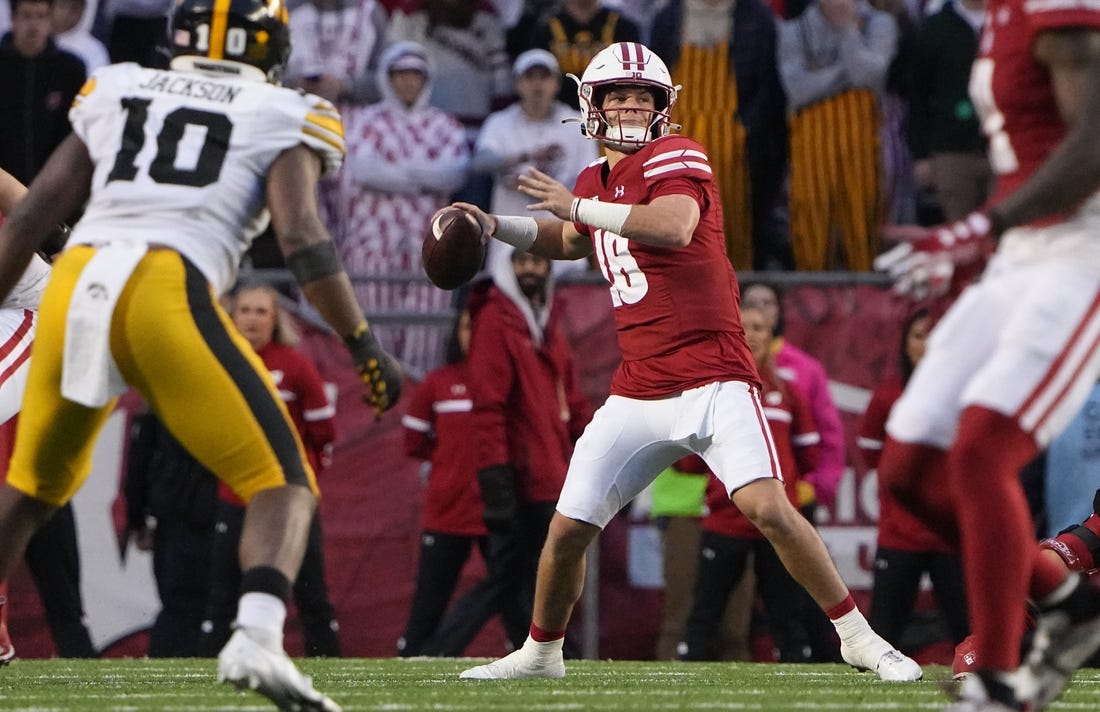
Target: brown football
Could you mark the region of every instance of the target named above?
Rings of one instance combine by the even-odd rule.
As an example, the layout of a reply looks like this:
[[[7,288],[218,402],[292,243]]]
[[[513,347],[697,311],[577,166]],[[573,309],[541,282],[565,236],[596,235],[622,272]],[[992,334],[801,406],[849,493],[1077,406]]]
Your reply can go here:
[[[424,270],[432,283],[442,289],[453,290],[469,282],[481,268],[485,257],[487,238],[483,233],[479,224],[473,216],[461,209],[447,207],[437,212],[433,217],[424,238],[422,248],[422,259]]]

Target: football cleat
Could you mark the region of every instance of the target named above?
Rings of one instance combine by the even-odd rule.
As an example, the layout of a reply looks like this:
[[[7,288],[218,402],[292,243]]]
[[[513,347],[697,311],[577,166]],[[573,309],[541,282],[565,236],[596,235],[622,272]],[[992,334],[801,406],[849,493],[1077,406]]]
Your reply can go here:
[[[1037,679],[1038,689],[1036,696],[1037,709],[1043,709],[1061,694],[1073,673],[1083,665],[1100,647],[1100,591],[1088,578],[1078,574],[1071,574],[1078,577],[1077,587],[1062,601],[1040,611],[1031,650],[1026,659],[1026,665]]]
[[[975,671],[964,678],[960,686],[955,700],[945,708],[944,712],[1030,712],[1036,709],[1032,700],[1035,690],[1035,681],[1028,670],[1022,668],[1011,673],[998,673],[986,671]]]
[[[953,680],[961,681],[975,672],[977,659],[975,644],[974,635],[969,635],[956,646],[952,666]]]
[[[341,708],[332,700],[313,688],[311,678],[302,674],[282,649],[266,646],[254,639],[246,628],[238,628],[218,655],[218,681],[232,684],[239,690],[250,689],[268,698],[281,710],[288,712],[341,712]]]
[[[497,661],[465,670],[460,675],[460,679],[471,679],[486,680],[540,678],[561,679],[566,673],[562,650],[562,640],[551,643],[539,643],[528,637],[523,646]]]
[[[15,650],[9,635],[6,623],[3,615],[0,615],[0,667],[9,664],[15,655]],[[8,600],[3,596],[0,596],[0,614]]]
[[[922,679],[923,671],[915,661],[896,650],[886,641],[875,633],[858,645],[841,644],[841,655],[844,661],[860,671],[874,671],[883,681],[894,682],[916,681]]]

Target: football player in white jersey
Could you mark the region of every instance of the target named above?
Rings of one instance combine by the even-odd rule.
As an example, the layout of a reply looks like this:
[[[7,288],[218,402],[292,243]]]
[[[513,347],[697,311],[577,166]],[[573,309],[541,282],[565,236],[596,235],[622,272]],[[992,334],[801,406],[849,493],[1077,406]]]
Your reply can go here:
[[[74,133],[58,148],[0,230],[0,295],[7,295],[54,224],[88,202],[67,248],[56,260],[41,303],[36,346],[7,483],[0,489],[0,579],[10,571],[33,531],[76,492],[89,473],[95,437],[127,382],[139,391],[176,438],[248,503],[241,543],[242,593],[233,635],[219,655],[218,679],[253,689],[287,710],[339,710],[292,663],[282,648],[285,601],[302,558],[317,491],[314,474],[267,370],[216,300],[232,284],[241,255],[270,217],[280,246],[305,295],[345,342],[368,390],[367,401],[380,413],[395,404],[401,385],[401,370],[372,336],[316,208],[316,184],[322,173],[339,167],[344,149],[341,118],[326,100],[276,86],[290,48],[283,0],[178,0],[171,19],[169,39],[174,56],[169,72],[125,64],[107,66],[91,76],[69,114]]]

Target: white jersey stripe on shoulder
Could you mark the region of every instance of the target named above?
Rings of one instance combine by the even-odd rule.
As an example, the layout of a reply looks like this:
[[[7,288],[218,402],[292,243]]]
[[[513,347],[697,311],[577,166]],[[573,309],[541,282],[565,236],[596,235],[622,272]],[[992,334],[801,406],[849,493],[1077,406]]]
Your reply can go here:
[[[707,157],[703,152],[692,149],[678,149],[654,155],[643,163],[645,167],[662,161],[687,158],[697,158],[706,161]]]
[[[709,165],[705,163],[691,162],[679,162],[668,164],[647,170],[643,173],[643,177],[648,179],[666,173],[679,170],[696,170],[707,175],[712,175],[712,171]]]
[[[765,406],[763,409],[767,420],[771,421],[789,423],[793,421],[793,417],[791,412],[780,408],[776,408]]]
[[[427,421],[407,414],[402,416],[401,421],[402,425],[408,429],[423,433],[430,433],[432,429],[431,424]]]
[[[1070,10],[1078,10],[1095,11],[1100,10],[1100,0],[1027,0],[1024,4],[1024,10],[1026,14],[1037,14],[1046,12],[1050,12]]]
[[[452,400],[442,400],[433,404],[433,411],[437,413],[448,413],[471,412],[473,408],[471,399],[454,399]]]
[[[859,437],[857,440],[857,446],[860,448],[870,450],[882,450],[884,445],[882,440],[865,437]]]
[[[815,432],[812,432],[799,435],[796,435],[791,438],[792,444],[796,447],[803,447],[820,444],[821,440],[819,433]]]
[[[303,410],[303,420],[309,422],[314,422],[334,418],[336,415],[336,408],[330,404],[319,408]]]

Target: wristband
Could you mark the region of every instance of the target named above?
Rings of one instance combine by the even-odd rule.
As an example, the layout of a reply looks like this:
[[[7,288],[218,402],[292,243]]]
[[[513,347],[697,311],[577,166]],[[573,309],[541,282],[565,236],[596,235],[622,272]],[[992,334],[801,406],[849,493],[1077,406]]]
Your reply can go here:
[[[572,221],[612,232],[617,235],[621,235],[622,228],[630,214],[632,206],[589,199],[575,198],[572,204],[570,215]]]
[[[527,251],[535,242],[538,232],[538,225],[534,218],[522,216],[495,216],[497,225],[492,237],[515,247],[521,251]]]

